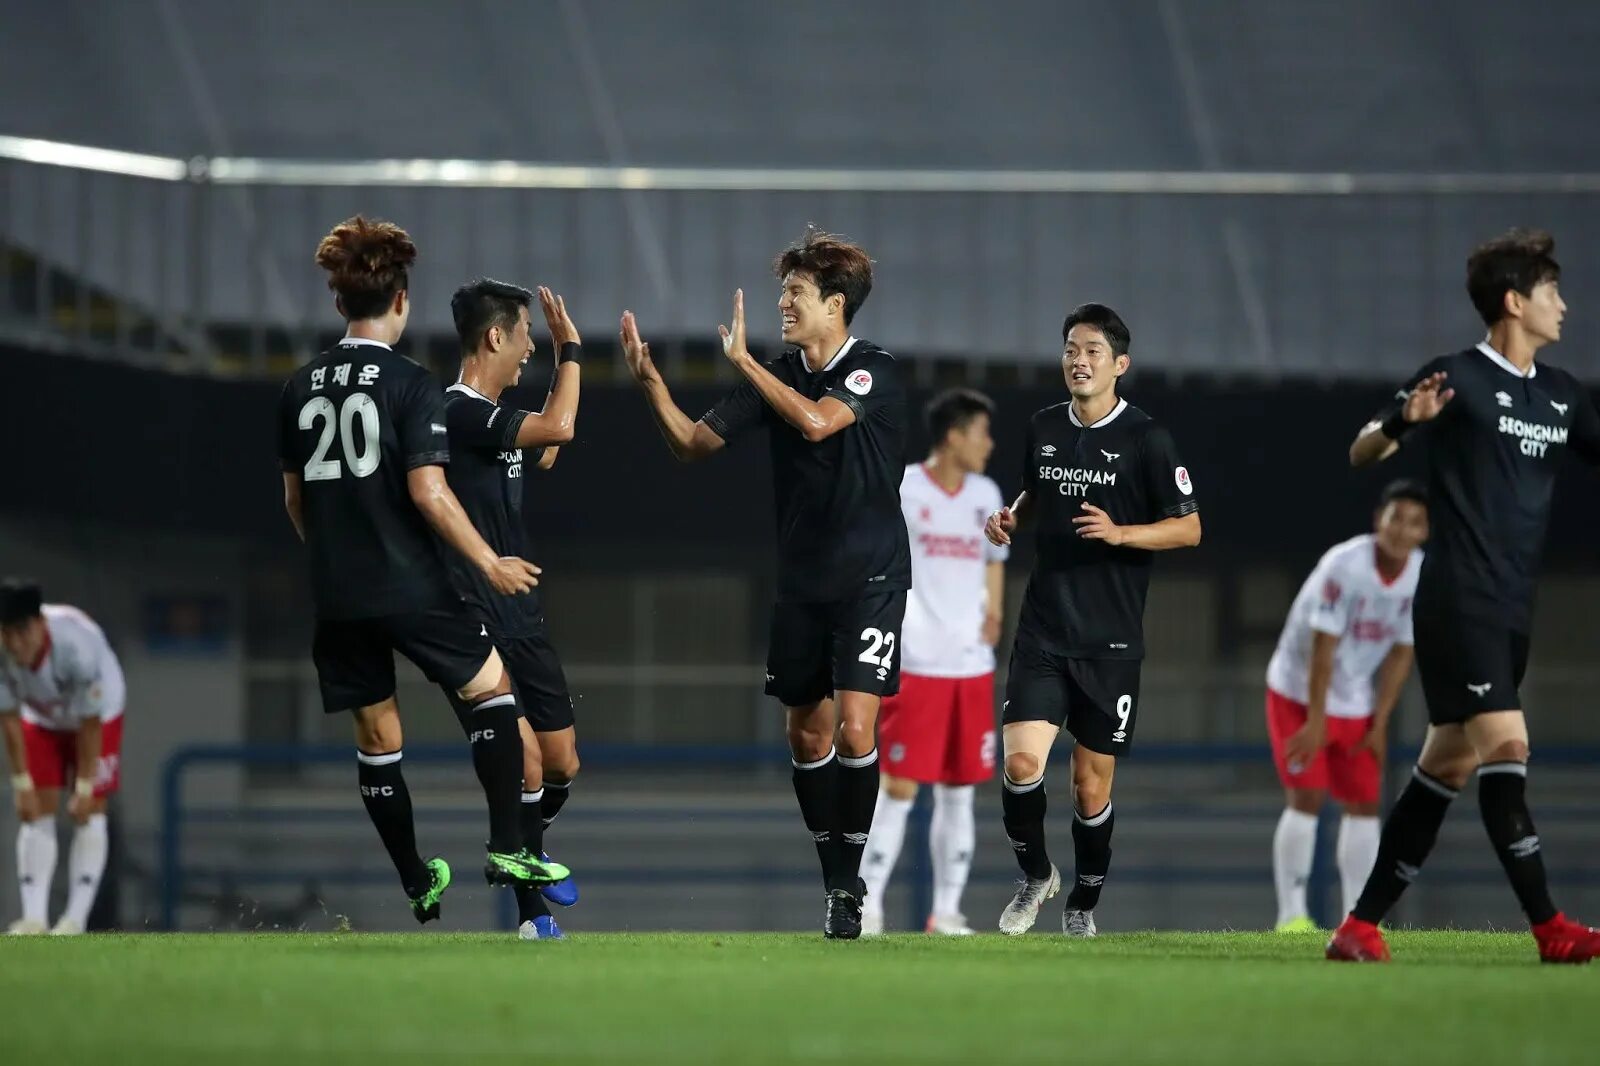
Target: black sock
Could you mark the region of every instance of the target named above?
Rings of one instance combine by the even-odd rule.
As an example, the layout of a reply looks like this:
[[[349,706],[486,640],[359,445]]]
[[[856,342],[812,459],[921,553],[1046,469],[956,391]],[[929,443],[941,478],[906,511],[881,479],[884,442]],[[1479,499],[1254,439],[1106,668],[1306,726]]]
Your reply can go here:
[[[1524,763],[1509,761],[1485,764],[1478,769],[1480,813],[1491,842],[1524,911],[1532,924],[1539,924],[1553,918],[1557,912],[1551,900],[1540,850],[1540,842],[1528,809],[1525,796],[1527,767]]]
[[[1005,775],[1002,790],[1003,823],[1023,873],[1032,880],[1049,879],[1051,866],[1045,844],[1044,820],[1047,808],[1047,798],[1042,776],[1029,784],[1018,784]]]
[[[823,759],[810,763],[794,762],[793,783],[803,820],[815,843],[825,886],[832,884],[837,857],[833,836],[838,798],[838,762],[835,751],[831,750]]]
[[[1109,802],[1101,812],[1087,819],[1075,812],[1072,828],[1075,856],[1076,880],[1066,904],[1067,909],[1093,910],[1097,903],[1108,871],[1112,853],[1110,845],[1114,822],[1114,813]]]
[[[364,806],[389,854],[408,896],[415,897],[426,891],[431,883],[431,876],[417,851],[411,801],[401,768],[402,751],[373,754],[358,751],[358,780]]]
[[[1427,774],[1418,767],[1414,767],[1411,780],[1396,801],[1384,825],[1374,866],[1352,912],[1357,919],[1373,923],[1381,921],[1407,887],[1416,877],[1435,843],[1440,828],[1457,791]]]
[[[491,851],[504,853],[520,851],[522,836],[521,816],[522,744],[518,724],[521,714],[514,695],[507,694],[488,698],[474,705],[471,713],[469,737],[474,768],[484,792],[489,811],[490,835],[488,846]]]
[[[521,824],[524,846],[536,854],[542,852],[544,824],[541,806],[545,793],[541,790],[521,793]],[[538,887],[529,885],[515,885],[514,892],[518,909],[518,920],[519,924],[550,913]]]
[[[861,862],[870,831],[880,785],[877,751],[875,747],[868,755],[857,757],[838,756],[837,849],[838,861],[830,887],[857,893]]]
[[[544,786],[541,807],[543,826],[547,829],[558,816],[570,796],[570,782],[562,783],[553,783],[547,781]]]

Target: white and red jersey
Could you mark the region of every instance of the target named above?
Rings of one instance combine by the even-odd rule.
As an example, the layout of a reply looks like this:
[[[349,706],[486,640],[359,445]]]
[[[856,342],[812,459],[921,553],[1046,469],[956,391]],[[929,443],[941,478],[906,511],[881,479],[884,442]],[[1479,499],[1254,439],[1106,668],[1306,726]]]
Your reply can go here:
[[[983,676],[995,670],[994,650],[981,640],[987,604],[986,570],[989,563],[1006,560],[1009,549],[990,544],[983,533],[988,516],[1003,505],[999,486],[983,475],[967,473],[959,489],[952,493],[937,483],[921,463],[907,466],[901,484],[901,504],[910,539],[913,579],[902,629],[902,665],[904,672],[927,677],[959,678]]]
[[[1326,698],[1326,712],[1329,717],[1354,718],[1373,714],[1373,675],[1393,646],[1413,644],[1412,607],[1424,554],[1414,549],[1401,573],[1391,581],[1378,572],[1376,537],[1365,533],[1328,549],[1298,592],[1267,672],[1268,687],[1300,705],[1309,703],[1309,676],[1314,632],[1340,637],[1335,651],[1332,675]]]
[[[19,663],[0,650],[0,714],[20,711],[24,721],[51,730],[74,731],[89,718],[110,721],[121,717],[125,708],[126,690],[123,672],[100,627],[82,611],[66,605],[46,604],[41,608],[48,636],[38,659],[31,663]]]

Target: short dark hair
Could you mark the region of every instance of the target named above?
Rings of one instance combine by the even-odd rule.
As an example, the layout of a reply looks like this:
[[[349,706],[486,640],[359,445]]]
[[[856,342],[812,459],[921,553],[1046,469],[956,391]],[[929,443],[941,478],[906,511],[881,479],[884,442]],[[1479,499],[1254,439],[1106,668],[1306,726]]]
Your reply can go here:
[[[385,313],[398,292],[409,290],[408,270],[417,257],[417,248],[406,231],[391,222],[356,215],[336,225],[320,242],[315,257],[315,262],[329,273],[328,287],[339,295],[343,312],[348,319],[356,321],[377,317]]]
[[[42,611],[42,589],[36,581],[19,578],[7,578],[0,582],[0,625],[11,625],[39,616]]]
[[[926,424],[933,446],[938,446],[952,430],[963,428],[979,415],[988,415],[992,422],[996,411],[993,401],[981,392],[968,388],[952,388],[935,396],[927,405],[924,412]]]
[[[1392,481],[1386,485],[1380,494],[1378,504],[1378,510],[1382,510],[1390,503],[1397,500],[1404,500],[1414,502],[1426,508],[1429,504],[1426,489],[1422,482],[1413,478],[1402,478]]]
[[[509,331],[516,329],[520,309],[530,306],[534,294],[531,290],[512,284],[486,278],[480,278],[460,286],[452,296],[451,305],[453,320],[464,355],[473,353],[488,330],[496,326]]]
[[[809,226],[802,239],[784,250],[775,260],[773,266],[775,276],[780,280],[797,271],[811,276],[824,300],[834,294],[842,294],[844,298],[844,321],[848,326],[872,289],[872,260],[861,247],[840,236]]]
[[[1544,230],[1513,229],[1474,248],[1467,262],[1466,288],[1473,305],[1487,326],[1493,326],[1505,316],[1505,295],[1512,290],[1529,297],[1537,285],[1547,281],[1559,281],[1561,267],[1553,257],[1555,241],[1552,235]]]
[[[1064,346],[1072,327],[1081,324],[1091,326],[1102,333],[1116,355],[1128,354],[1131,342],[1131,333],[1121,317],[1107,305],[1096,303],[1086,303],[1075,308],[1067,315],[1062,328],[1062,340]]]

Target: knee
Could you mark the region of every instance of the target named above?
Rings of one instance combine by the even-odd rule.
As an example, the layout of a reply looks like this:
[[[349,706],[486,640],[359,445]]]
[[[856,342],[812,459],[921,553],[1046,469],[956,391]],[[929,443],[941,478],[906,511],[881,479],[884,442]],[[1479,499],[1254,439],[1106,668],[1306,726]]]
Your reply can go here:
[[[1520,739],[1502,741],[1493,747],[1482,759],[1482,763],[1495,763],[1508,762],[1527,763],[1530,756],[1530,749],[1527,741]]]
[[[1009,779],[1019,785],[1035,781],[1043,772],[1041,760],[1034,754],[1025,751],[1006,754],[1004,773]]]
[[[581,764],[575,752],[569,755],[547,763],[544,767],[544,773],[546,781],[559,785],[570,785],[577,775]]]
[[[1442,759],[1419,760],[1418,767],[1431,777],[1452,789],[1459,790],[1470,780],[1478,764],[1478,760],[1471,753]]]
[[[827,756],[832,747],[833,738],[827,731],[798,725],[792,725],[788,728],[787,737],[791,752],[795,760],[802,762],[815,762]]]
[[[1083,814],[1091,816],[1103,810],[1110,799],[1111,781],[1109,776],[1097,772],[1089,766],[1075,763],[1073,773],[1073,784],[1074,802],[1076,810]]]
[[[893,800],[908,801],[914,800],[918,792],[918,783],[912,779],[883,775],[882,780],[883,789]]]
[[[376,755],[398,750],[402,747],[402,737],[397,720],[382,718],[371,718],[357,717],[355,721],[355,739],[357,748],[361,751]]]
[[[874,725],[870,722],[847,720],[840,724],[838,732],[838,745],[841,754],[851,757],[858,757],[867,755],[874,749],[876,741]]]

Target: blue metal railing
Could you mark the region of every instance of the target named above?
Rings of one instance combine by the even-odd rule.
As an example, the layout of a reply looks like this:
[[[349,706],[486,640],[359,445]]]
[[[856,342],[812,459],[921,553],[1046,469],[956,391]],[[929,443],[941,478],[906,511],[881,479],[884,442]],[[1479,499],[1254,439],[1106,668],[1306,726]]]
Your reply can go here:
[[[351,762],[350,746],[195,745],[178,748],[167,757],[161,773],[161,928],[175,930],[186,883],[227,877],[237,882],[269,884],[303,880],[304,875],[280,870],[239,868],[217,871],[184,866],[184,834],[188,826],[228,823],[330,823],[362,818],[361,807],[252,810],[186,806],[183,795],[185,775],[200,766],[337,765]],[[783,747],[748,745],[701,745],[653,746],[601,743],[584,745],[584,764],[591,768],[739,767],[786,766],[790,755]],[[1265,744],[1149,744],[1138,750],[1139,763],[1174,766],[1271,765],[1271,751]],[[1254,882],[1265,876],[1260,868],[1185,870],[1127,867],[1118,869],[1118,881],[1185,881],[1234,884]],[[793,820],[788,812],[736,810],[718,807],[654,812],[587,812],[588,818]],[[1320,918],[1334,917],[1325,902],[1336,891],[1331,820],[1325,810],[1318,837],[1317,874],[1309,892]],[[927,837],[930,805],[924,789],[908,823],[907,854],[912,868],[928,870]],[[469,762],[466,747],[457,744],[408,747],[407,764]],[[1540,765],[1600,765],[1600,746],[1539,750]],[[1152,804],[1142,806],[1140,816],[1206,819],[1218,817],[1216,809],[1187,804]],[[363,884],[386,882],[390,875],[363,870],[334,870],[318,875],[324,883]],[[584,875],[591,880],[673,879],[666,870],[617,870]],[[919,921],[931,905],[929,877],[912,877],[911,913]],[[418,821],[480,821],[484,814],[477,810],[419,810]],[[1416,747],[1392,749],[1389,767],[1399,773],[1418,756]],[[723,876],[751,883],[773,880],[770,869],[727,871]],[[1593,810],[1542,810],[1541,819],[1593,818]],[[1451,876],[1476,881],[1475,874],[1463,871]],[[1584,871],[1576,877],[1585,884],[1594,879]],[[704,882],[708,875],[698,871],[692,879]]]

